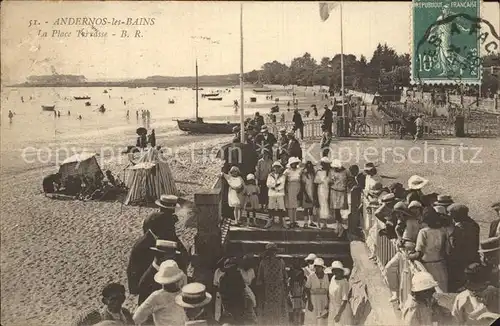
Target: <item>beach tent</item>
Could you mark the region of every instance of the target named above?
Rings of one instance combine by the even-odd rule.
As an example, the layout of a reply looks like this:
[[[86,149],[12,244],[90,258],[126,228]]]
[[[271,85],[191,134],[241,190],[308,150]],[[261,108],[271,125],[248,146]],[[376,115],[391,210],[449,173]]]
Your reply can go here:
[[[94,179],[96,172],[102,175],[102,171],[97,161],[95,153],[80,153],[65,159],[61,164],[59,170],[63,183],[66,181],[69,176],[76,176],[85,177],[88,179]]]
[[[162,156],[158,150],[154,148],[150,148],[146,152],[142,152],[139,160],[133,166],[128,169],[128,174],[126,184],[129,190],[124,202],[125,205],[144,204],[151,203],[160,198],[161,194],[169,194],[178,195],[174,178],[165,157]]]

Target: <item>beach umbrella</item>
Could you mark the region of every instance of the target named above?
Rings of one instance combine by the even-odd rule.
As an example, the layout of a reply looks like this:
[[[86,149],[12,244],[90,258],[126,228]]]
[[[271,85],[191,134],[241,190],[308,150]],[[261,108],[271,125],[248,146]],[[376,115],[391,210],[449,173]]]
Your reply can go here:
[[[147,129],[143,127],[139,127],[138,129],[137,127],[136,133],[140,136],[146,134],[147,134]]]

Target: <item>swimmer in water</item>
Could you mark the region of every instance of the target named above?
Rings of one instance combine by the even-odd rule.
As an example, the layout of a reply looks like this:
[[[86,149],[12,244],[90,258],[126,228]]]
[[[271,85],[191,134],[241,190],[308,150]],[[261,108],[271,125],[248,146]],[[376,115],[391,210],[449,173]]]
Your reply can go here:
[[[82,120],[82,116],[80,114],[78,117],[78,120]]]

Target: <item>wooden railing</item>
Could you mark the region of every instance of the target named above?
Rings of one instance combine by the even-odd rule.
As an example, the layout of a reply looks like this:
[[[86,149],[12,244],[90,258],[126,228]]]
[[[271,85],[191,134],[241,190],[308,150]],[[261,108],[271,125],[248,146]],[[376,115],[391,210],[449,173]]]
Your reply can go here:
[[[381,120],[356,118],[355,123],[350,122],[350,135],[360,137],[394,137],[399,135],[398,124],[391,124],[388,120],[382,119]],[[500,117],[494,117],[492,118],[467,118],[464,124],[464,128],[466,136],[475,137],[489,137],[500,136]],[[426,118],[424,121],[424,140],[425,136],[454,137],[456,134],[455,125],[455,121],[449,118],[435,117],[437,118]],[[304,139],[309,140],[319,140],[323,134],[321,128],[323,120],[306,120],[304,123]],[[293,130],[294,122],[287,121],[274,124],[271,123],[267,125],[270,131],[278,136],[280,129]],[[332,126],[332,133],[334,136],[338,134],[338,122],[340,118],[335,117]],[[295,136],[300,137],[298,129]]]

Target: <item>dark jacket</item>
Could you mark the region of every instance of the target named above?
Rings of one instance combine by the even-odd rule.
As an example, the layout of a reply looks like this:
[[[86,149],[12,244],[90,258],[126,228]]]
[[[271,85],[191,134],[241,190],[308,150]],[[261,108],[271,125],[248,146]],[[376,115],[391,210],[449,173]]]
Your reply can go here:
[[[288,148],[288,153],[289,157],[296,157],[302,160],[302,150],[299,141],[296,139],[292,139],[289,141]]]
[[[161,285],[154,281],[154,276],[158,270],[154,266],[150,264],[150,265],[146,271],[142,276],[139,282],[138,289],[139,287],[138,296],[139,294],[138,302],[138,306],[142,304],[153,292],[162,288]]]
[[[295,112],[293,116],[292,121],[294,122],[294,126],[297,128],[304,126],[304,124],[301,116],[299,112]]]
[[[276,138],[272,133],[268,133],[268,136],[266,140],[264,136],[261,132],[255,138],[254,143],[255,141],[255,148],[258,154],[261,154],[264,150],[271,154],[273,153],[273,146],[277,143],[277,139]]]
[[[500,236],[500,234],[496,234],[496,231],[500,222],[500,219],[497,219],[490,223],[489,232],[489,236],[487,237],[491,237]]]
[[[333,122],[333,114],[331,110],[330,109],[326,109],[322,116],[321,115],[320,120],[324,120],[325,123],[330,122],[330,123]]]
[[[138,239],[134,245],[131,252],[128,265],[127,270],[128,285],[130,294],[138,295],[139,291],[139,282],[142,276],[151,265],[154,258],[154,251],[151,250],[150,247],[154,247],[156,240],[149,231]]]

